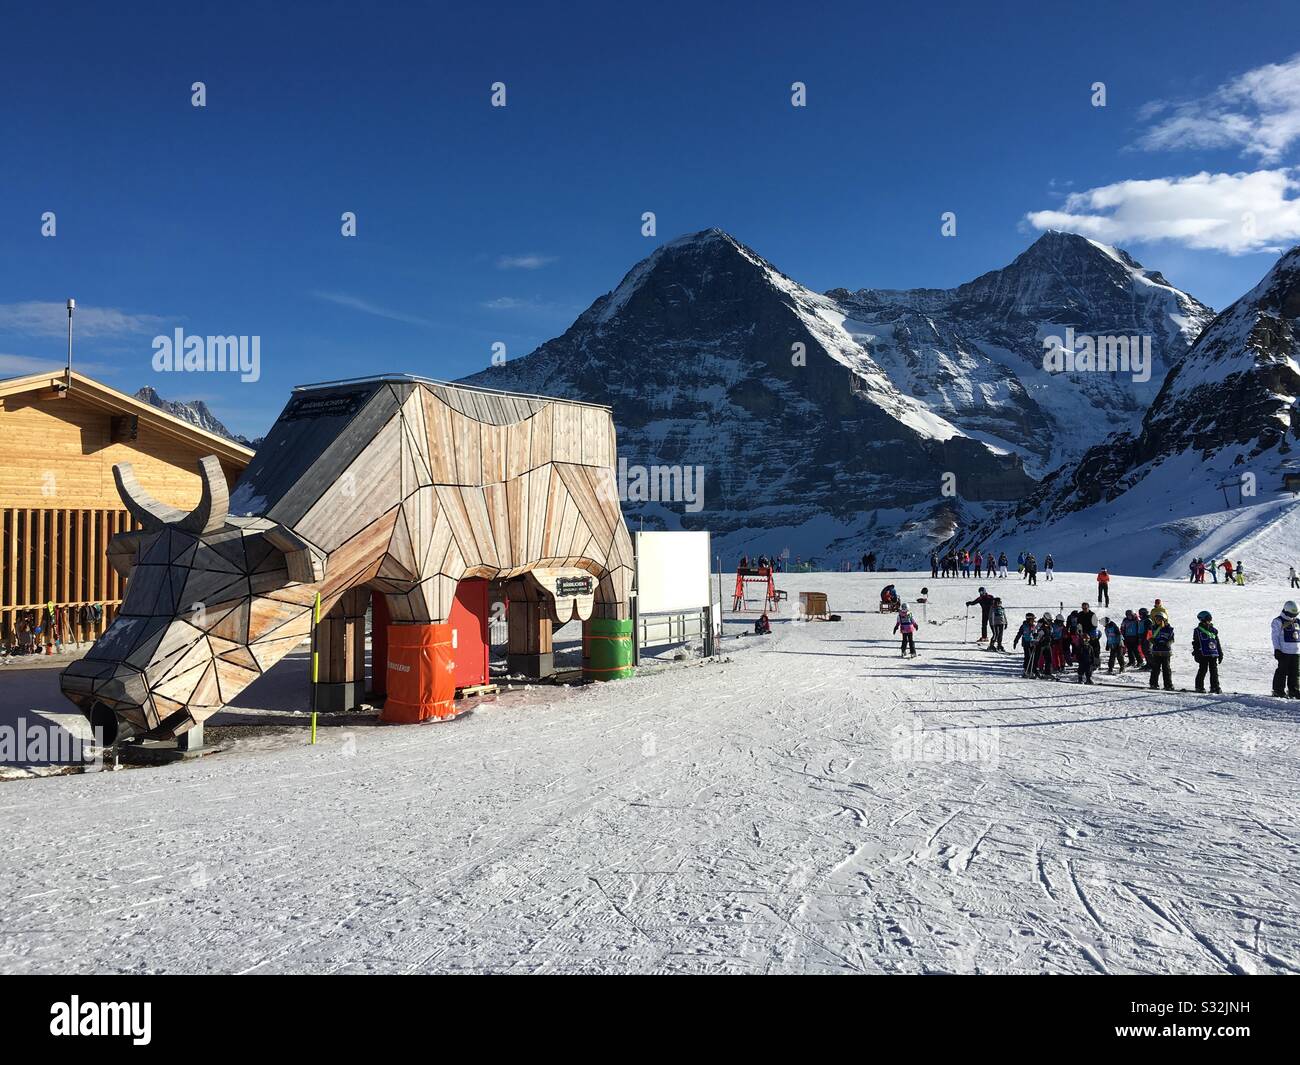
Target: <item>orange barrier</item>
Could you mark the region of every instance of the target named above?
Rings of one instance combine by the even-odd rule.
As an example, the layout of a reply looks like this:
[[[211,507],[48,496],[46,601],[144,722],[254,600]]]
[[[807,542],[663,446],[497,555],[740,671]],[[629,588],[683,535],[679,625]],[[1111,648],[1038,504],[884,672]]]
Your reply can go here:
[[[431,624],[395,624],[388,627],[388,651],[385,671],[388,695],[379,719],[384,722],[406,724],[454,716],[455,677],[450,623]]]

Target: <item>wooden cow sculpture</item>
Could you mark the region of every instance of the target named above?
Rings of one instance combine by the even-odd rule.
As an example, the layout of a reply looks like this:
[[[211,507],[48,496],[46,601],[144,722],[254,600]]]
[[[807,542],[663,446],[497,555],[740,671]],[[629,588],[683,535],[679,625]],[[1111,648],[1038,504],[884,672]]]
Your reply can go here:
[[[114,537],[109,559],[128,579],[121,612],[85,658],[63,671],[62,689],[113,742],[132,735],[177,736],[224,705],[310,634],[315,597],[319,592],[323,613],[368,589],[383,592],[394,624],[446,621],[460,580],[465,578],[514,579],[524,619],[540,600],[544,623],[628,616],[633,549],[620,512],[615,476],[615,432],[606,407],[491,392],[400,376],[298,388],[230,495],[216,459],[202,460],[203,496],[189,515],[161,505],[142,492],[127,464],[115,468],[119,492],[141,529]],[[557,575],[590,576],[591,595],[556,598]]]

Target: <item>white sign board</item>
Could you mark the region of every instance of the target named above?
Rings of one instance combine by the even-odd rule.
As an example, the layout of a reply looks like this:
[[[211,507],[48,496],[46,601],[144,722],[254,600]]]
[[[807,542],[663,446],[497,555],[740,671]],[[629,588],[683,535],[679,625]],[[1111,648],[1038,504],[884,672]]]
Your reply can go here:
[[[638,613],[642,615],[706,608],[710,603],[710,536],[709,532],[642,532],[635,533]]]

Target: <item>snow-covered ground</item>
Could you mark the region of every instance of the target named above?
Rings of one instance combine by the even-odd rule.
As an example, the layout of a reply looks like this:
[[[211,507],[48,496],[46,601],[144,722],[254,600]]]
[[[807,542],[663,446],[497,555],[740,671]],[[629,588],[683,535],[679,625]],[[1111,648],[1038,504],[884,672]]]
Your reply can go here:
[[[783,575],[780,587],[826,590],[841,623],[777,621],[773,637],[728,640],[725,660],[660,666],[611,685],[511,692],[452,723],[419,727],[330,726],[312,748],[299,717],[269,739],[183,765],[0,783],[0,970],[7,972],[543,971],[550,972],[1300,972],[1300,807],[1295,769],[1300,705],[1266,698],[1272,665],[1266,626],[1287,594],[1284,584],[1229,588],[1117,576],[1114,608],[1165,602],[1182,637],[1196,609],[1213,609],[1227,648],[1223,688],[1243,695],[1149,694],[1133,676],[1099,676],[1096,687],[1020,679],[1018,661],[963,642],[965,607],[978,582],[931,581],[927,575]],[[900,660],[877,592],[890,579],[912,600],[923,583],[932,591],[916,660]],[[1062,575],[1035,588],[999,580],[1011,616],[1094,598],[1091,575]],[[0,701],[58,710],[55,671],[0,675]],[[1190,686],[1191,664],[1184,639],[1175,659],[1175,682]],[[261,681],[264,699],[289,684],[283,672]]]

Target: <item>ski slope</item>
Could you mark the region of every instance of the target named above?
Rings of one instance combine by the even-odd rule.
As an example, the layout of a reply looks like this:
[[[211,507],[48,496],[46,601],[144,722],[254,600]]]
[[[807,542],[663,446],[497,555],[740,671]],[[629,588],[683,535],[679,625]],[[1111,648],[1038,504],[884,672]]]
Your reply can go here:
[[[966,606],[978,581],[931,581],[927,575],[784,574],[780,587],[825,590],[842,623],[776,621],[773,637],[729,640],[724,660],[656,666],[623,683],[507,693],[458,722],[420,727],[334,726],[311,748],[303,717],[281,714],[282,727],[200,761],[160,768],[0,783],[0,972],[355,972],[1300,973],[1300,806],[1295,769],[1300,705],[1268,698],[1268,622],[1287,593],[1283,586],[1193,587],[1184,582],[1115,577],[1116,611],[1164,599],[1180,637],[1174,681],[1190,687],[1189,618],[1208,603],[1227,648],[1223,696],[1149,694],[1134,677],[1099,677],[1093,688],[1019,678],[1019,655],[997,655],[964,641]],[[890,579],[912,600],[923,583],[932,589],[915,661],[898,659],[891,617],[876,613],[879,588]],[[1014,577],[997,582],[1012,615],[1093,598],[1092,576],[1063,574],[1033,590]],[[0,676],[0,700],[57,708],[53,670]],[[282,670],[249,689],[241,718],[287,683]]]

